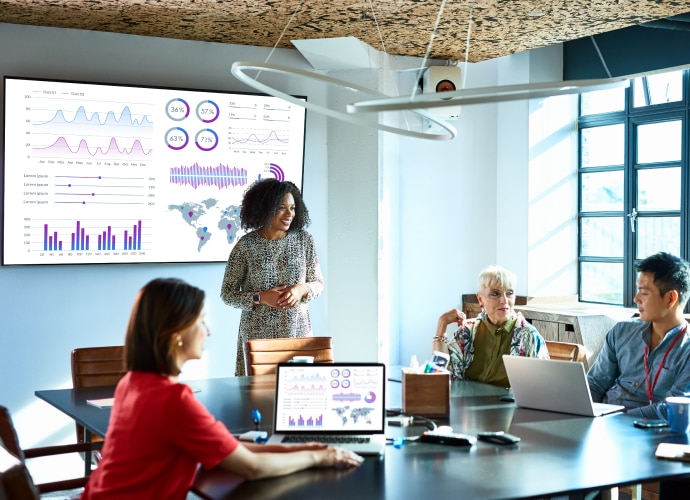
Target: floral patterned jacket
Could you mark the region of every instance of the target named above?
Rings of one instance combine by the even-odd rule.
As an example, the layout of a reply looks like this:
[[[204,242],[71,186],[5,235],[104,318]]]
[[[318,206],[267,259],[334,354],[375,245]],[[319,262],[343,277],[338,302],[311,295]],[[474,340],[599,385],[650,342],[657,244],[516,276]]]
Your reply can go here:
[[[453,378],[463,379],[467,369],[473,361],[474,355],[474,341],[481,322],[486,320],[486,315],[483,310],[476,318],[468,320],[464,326],[457,329],[447,345],[450,358],[449,369]],[[549,358],[545,341],[536,328],[532,325],[518,312],[516,316],[517,320],[513,329],[510,350],[510,356],[535,357],[545,359]]]

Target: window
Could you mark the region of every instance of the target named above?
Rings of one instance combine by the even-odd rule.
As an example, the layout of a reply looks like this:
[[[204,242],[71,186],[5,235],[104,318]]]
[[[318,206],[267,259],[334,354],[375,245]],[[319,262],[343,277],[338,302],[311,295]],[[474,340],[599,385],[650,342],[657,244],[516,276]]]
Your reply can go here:
[[[580,300],[585,301],[632,306],[635,293],[635,262],[659,251],[666,251],[688,259],[688,160],[690,133],[688,129],[688,114],[690,109],[689,71],[674,71],[633,79],[629,88],[619,88],[582,94],[580,101],[579,135],[580,141],[579,181],[580,193],[579,220],[579,260]]]

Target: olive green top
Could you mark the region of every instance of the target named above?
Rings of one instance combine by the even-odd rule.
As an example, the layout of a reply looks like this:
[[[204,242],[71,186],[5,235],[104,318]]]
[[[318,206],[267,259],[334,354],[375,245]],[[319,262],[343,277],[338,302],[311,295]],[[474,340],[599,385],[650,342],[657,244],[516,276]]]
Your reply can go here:
[[[487,320],[480,323],[474,343],[474,358],[464,375],[466,379],[482,382],[504,387],[509,387],[508,379],[502,357],[510,353],[512,334],[517,318],[512,318],[500,326],[492,324]]]

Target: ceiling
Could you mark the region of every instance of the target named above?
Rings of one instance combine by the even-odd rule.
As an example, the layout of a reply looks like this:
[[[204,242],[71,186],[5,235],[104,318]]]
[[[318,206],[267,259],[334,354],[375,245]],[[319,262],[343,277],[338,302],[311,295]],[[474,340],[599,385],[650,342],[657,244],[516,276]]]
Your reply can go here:
[[[444,0],[0,0],[0,22],[90,30],[178,39],[273,47],[293,47],[290,40],[353,36],[388,54],[424,57],[434,33],[429,58],[465,61],[469,20],[472,15],[468,61],[477,62],[690,12],[690,1],[630,0],[481,0],[470,1]]]

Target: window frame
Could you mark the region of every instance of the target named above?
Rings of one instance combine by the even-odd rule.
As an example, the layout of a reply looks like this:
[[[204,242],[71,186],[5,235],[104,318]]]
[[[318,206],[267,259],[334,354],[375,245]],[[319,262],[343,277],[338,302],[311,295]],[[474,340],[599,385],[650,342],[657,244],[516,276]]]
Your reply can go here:
[[[619,111],[581,116],[582,96],[580,95],[578,105],[578,240],[578,294],[580,302],[603,303],[583,299],[582,264],[586,262],[623,263],[623,303],[605,303],[634,308],[634,297],[636,293],[636,274],[633,267],[640,261],[635,256],[635,236],[630,229],[628,215],[634,206],[637,211],[638,171],[673,166],[681,166],[681,176],[680,209],[676,211],[654,211],[653,216],[674,216],[679,215],[681,232],[680,239],[680,257],[688,259],[690,225],[689,186],[690,177],[688,163],[690,148],[690,70],[682,70],[682,100],[674,102],[643,106],[636,109],[633,105],[633,94],[634,84],[631,79],[629,87],[625,89],[624,109]],[[680,161],[662,162],[638,164],[636,156],[637,148],[637,126],[673,120],[681,120],[681,144]],[[624,146],[623,164],[582,168],[582,142],[584,129],[623,123],[624,129]],[[612,217],[623,217],[621,222],[624,226],[623,239],[623,257],[582,256],[583,243],[581,230],[583,217]],[[583,173],[590,173],[623,170],[623,188],[624,198],[622,215],[619,211],[583,211],[582,180]]]

